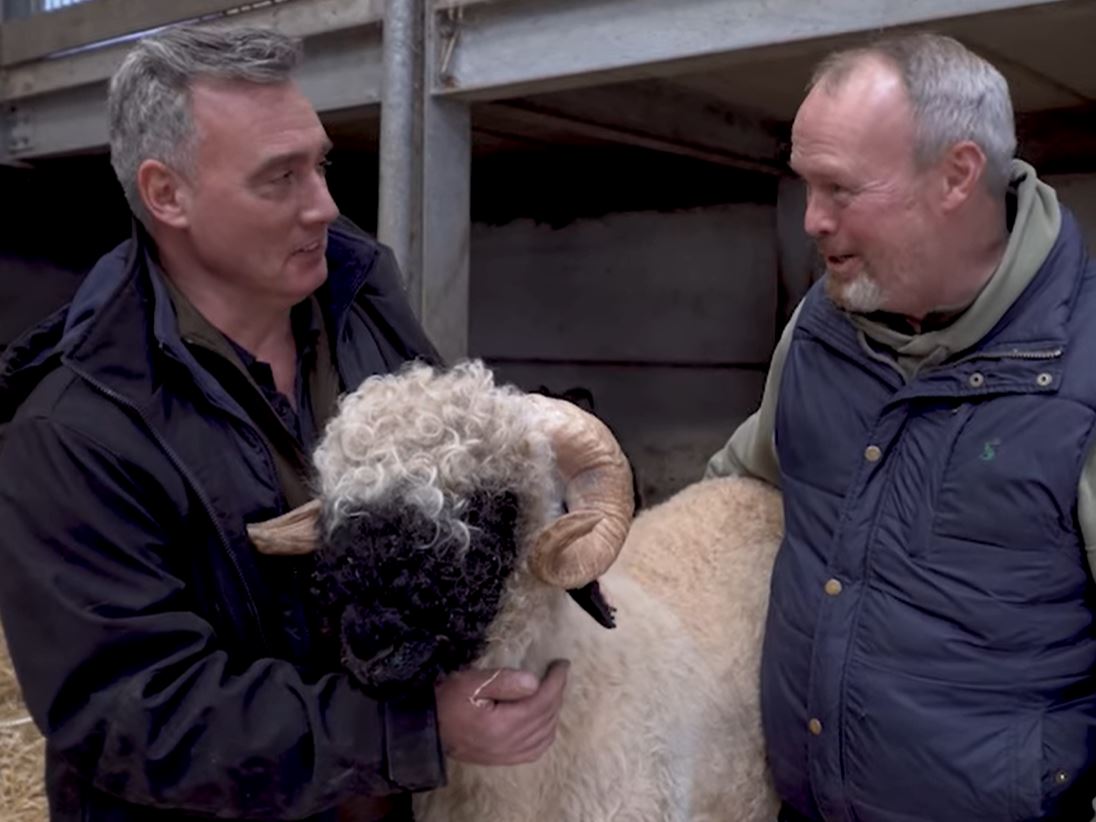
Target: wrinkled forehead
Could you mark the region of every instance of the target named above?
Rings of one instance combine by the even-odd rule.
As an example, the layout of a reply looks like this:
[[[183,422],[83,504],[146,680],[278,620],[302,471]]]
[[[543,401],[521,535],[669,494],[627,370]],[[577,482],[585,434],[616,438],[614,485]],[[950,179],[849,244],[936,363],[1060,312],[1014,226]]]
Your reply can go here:
[[[262,161],[265,156],[274,153],[312,153],[325,151],[330,144],[322,124],[312,104],[293,81],[274,84],[259,84],[241,81],[199,79],[190,88],[190,103],[198,151],[207,154],[233,153]]]
[[[897,72],[888,66],[866,65],[851,72],[833,86],[821,81],[811,90],[798,110],[792,128],[791,165],[802,174],[802,166],[820,164],[827,166],[850,166],[883,160],[890,161],[912,151],[914,129],[912,111],[905,88]]]

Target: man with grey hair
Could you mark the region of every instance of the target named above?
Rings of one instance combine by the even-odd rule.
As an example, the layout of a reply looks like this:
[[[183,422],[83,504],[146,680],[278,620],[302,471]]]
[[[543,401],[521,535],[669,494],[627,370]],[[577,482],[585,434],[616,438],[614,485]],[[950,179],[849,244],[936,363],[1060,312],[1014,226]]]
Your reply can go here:
[[[1096,548],[1096,372],[1086,362],[1096,348],[1096,274],[1076,223],[1030,166],[1013,158],[1016,142],[1007,82],[993,67],[951,38],[919,33],[836,54],[821,64],[793,123],[791,165],[807,185],[805,225],[825,263],[825,274],[801,302],[775,350],[761,405],[709,462],[708,475],[749,474],[778,485],[784,493],[786,536],[775,563],[762,660],[762,713],[770,766],[785,822],[1090,819],[1096,758],[1096,592],[1089,564]]]
[[[0,425],[6,424],[0,457],[0,612],[26,702],[47,741],[47,784],[53,820],[328,819],[393,819],[407,811],[407,792],[435,787],[444,780],[442,754],[484,765],[512,765],[536,759],[552,744],[567,668],[556,664],[542,680],[517,671],[461,671],[431,688],[382,702],[369,697],[340,669],[336,650],[305,607],[311,559],[262,559],[246,537],[246,524],[281,514],[309,499],[310,452],[340,393],[416,358],[434,362],[436,354],[408,307],[391,253],[339,215],[324,180],[330,143],[314,110],[291,78],[301,54],[297,42],[271,31],[183,26],[149,36],[135,46],[112,79],[109,102],[112,162],[136,219],[134,237],[98,261],[69,305],[11,347],[0,364]]]

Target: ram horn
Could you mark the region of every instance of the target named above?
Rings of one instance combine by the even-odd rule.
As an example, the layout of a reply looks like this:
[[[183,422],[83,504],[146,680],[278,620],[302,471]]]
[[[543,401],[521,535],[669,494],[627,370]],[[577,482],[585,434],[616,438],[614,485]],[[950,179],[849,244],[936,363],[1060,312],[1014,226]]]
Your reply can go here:
[[[532,572],[541,580],[564,589],[581,588],[601,576],[614,562],[623,546],[634,514],[634,492],[631,468],[613,434],[600,420],[569,402],[532,394],[527,397],[547,423],[549,437],[565,487],[564,493],[567,512],[535,534],[530,560]]]
[[[260,553],[272,555],[300,555],[314,552],[318,546],[318,522],[322,506],[320,500],[313,500],[276,518],[247,526],[247,534]]]

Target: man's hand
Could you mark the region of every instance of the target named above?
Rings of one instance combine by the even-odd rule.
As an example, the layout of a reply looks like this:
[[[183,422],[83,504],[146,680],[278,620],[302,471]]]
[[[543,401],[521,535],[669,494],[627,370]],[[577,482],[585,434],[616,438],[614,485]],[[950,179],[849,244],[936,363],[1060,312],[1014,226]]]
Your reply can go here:
[[[512,669],[460,671],[450,675],[436,686],[437,711],[440,737],[446,754],[454,759],[480,765],[514,765],[536,761],[547,751],[554,739],[570,662],[559,659],[550,665],[544,679],[539,683],[533,674]]]

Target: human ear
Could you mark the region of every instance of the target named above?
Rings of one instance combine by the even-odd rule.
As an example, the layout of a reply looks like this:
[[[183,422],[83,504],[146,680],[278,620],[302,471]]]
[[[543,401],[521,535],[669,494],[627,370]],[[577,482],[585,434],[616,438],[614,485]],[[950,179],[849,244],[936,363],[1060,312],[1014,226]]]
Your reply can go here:
[[[137,185],[139,194],[146,210],[152,218],[174,228],[186,228],[189,224],[188,208],[190,201],[190,193],[187,184],[176,172],[158,160],[148,159],[141,163],[137,172]]]
[[[953,211],[968,201],[983,181],[986,164],[986,157],[982,149],[974,142],[968,140],[957,143],[946,151],[940,163],[943,194],[943,207],[945,211]]]

